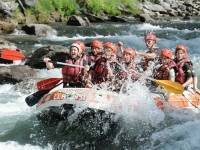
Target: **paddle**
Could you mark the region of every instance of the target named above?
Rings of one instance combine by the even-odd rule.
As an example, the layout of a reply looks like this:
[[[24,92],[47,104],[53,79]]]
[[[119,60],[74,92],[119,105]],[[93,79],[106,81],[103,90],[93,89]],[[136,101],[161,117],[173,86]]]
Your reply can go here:
[[[158,80],[150,78],[147,78],[155,82],[159,85],[161,86],[167,91],[171,93],[180,94],[182,94],[184,90],[184,88],[180,83],[171,81],[172,80]]]
[[[63,78],[51,78],[47,79],[40,81],[37,83],[37,88],[40,90],[32,94],[25,98],[25,100],[28,106],[32,106],[38,103],[41,98],[50,91],[54,88],[63,83],[59,81],[63,80],[61,79]]]
[[[46,90],[54,88],[56,84],[57,85],[63,78],[50,78],[48,79],[42,80],[38,82],[37,83],[37,89],[40,90]]]
[[[5,49],[1,49],[0,52],[0,58],[7,60],[15,61],[16,60],[21,60],[25,59],[25,57],[21,52],[14,50],[12,50],[4,48]]]

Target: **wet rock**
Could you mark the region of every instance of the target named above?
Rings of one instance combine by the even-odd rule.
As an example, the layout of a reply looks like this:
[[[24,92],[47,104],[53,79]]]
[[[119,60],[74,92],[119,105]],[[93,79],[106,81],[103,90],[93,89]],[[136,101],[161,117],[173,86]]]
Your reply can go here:
[[[17,48],[14,43],[12,43],[8,41],[1,38],[0,39],[0,49],[5,48],[13,49],[17,49]]]
[[[54,46],[49,46],[43,47],[38,49],[34,52],[26,63],[26,65],[27,65],[33,68],[37,68],[39,69],[46,68],[46,66],[44,62],[43,63],[43,58],[46,57],[52,58],[50,59],[53,61],[60,61],[64,62],[66,58],[66,56],[68,52],[68,51],[67,47],[56,45]]]
[[[149,15],[145,13],[146,14],[140,14],[139,17],[140,21],[143,22],[152,22],[153,20]]]
[[[51,27],[47,25],[41,24],[30,24],[23,26],[22,29],[23,30],[28,34],[33,35],[44,37],[45,36],[50,36],[57,35],[57,31]]]
[[[110,19],[112,22],[126,22],[126,20],[121,16],[111,16]]]
[[[0,22],[0,34],[3,33],[7,33],[7,34],[11,33],[15,30],[16,26],[16,24],[11,22],[1,21]]]
[[[109,17],[105,15],[97,16],[93,14],[89,13],[85,13],[84,11],[84,15],[86,15],[90,22],[104,22],[110,19],[109,18]]]
[[[25,79],[33,77],[36,75],[36,71],[33,69],[27,66],[21,65],[17,66],[0,66],[0,84],[11,83],[16,83],[24,80]]]
[[[87,17],[83,17],[75,15],[74,15],[72,16],[71,16],[67,22],[67,25],[80,26],[89,26],[90,24],[90,22]]]

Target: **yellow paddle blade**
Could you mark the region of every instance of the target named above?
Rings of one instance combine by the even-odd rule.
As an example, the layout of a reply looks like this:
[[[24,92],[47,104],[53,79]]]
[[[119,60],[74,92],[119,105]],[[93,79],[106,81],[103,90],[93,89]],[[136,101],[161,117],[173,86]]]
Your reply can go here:
[[[161,86],[168,92],[178,94],[182,94],[184,90],[183,86],[179,83],[178,82],[174,82],[169,80],[154,80],[155,82]]]

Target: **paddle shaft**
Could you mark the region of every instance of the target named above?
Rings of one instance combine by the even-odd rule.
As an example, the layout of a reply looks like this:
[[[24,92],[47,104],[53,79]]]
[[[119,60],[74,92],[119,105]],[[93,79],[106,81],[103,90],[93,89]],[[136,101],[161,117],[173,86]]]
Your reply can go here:
[[[56,62],[56,63],[61,65],[65,65],[69,66],[74,67],[84,68],[84,66],[72,64],[60,62]]]

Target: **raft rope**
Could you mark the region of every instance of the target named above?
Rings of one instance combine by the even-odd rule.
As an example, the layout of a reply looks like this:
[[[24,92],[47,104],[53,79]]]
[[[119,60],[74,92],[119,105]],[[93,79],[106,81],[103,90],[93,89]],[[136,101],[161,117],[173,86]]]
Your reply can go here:
[[[182,95],[183,95],[190,104],[199,110],[200,110],[200,108],[191,102],[190,99],[186,96],[187,95],[183,93]],[[198,102],[199,104],[199,100],[198,98]],[[189,91],[188,90],[188,92],[189,92]],[[191,91],[191,93],[192,93],[192,92]]]

